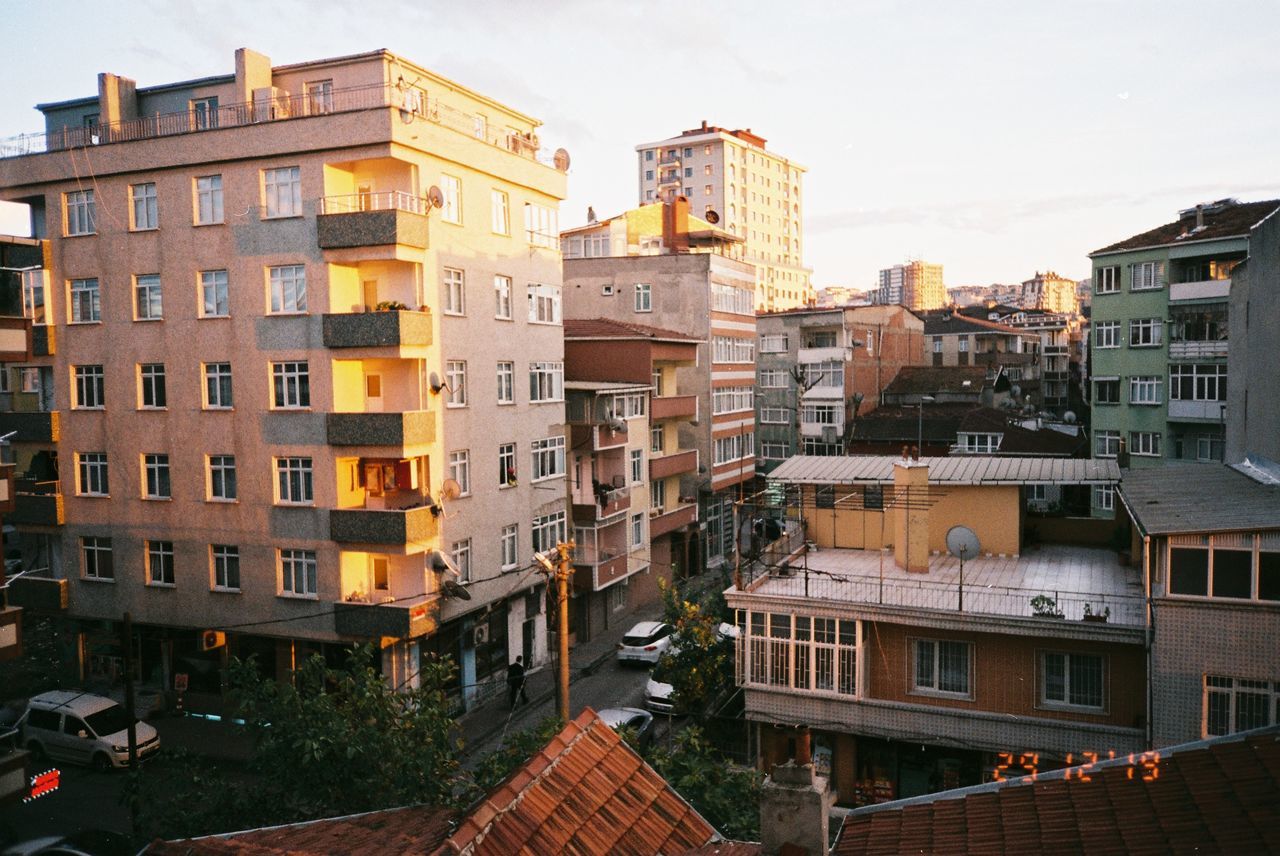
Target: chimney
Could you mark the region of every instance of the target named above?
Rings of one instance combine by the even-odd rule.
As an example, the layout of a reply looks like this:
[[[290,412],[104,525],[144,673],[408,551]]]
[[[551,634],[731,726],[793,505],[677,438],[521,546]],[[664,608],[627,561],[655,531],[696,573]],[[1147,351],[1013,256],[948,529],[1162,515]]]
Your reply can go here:
[[[895,564],[909,573],[928,573],[930,556],[928,499],[929,493],[929,466],[918,459],[910,460],[905,459],[894,463],[894,485],[895,499],[892,515],[894,530],[894,552]]]
[[[1196,209],[1196,224],[1195,228],[1201,231],[1204,227],[1204,204],[1197,204]]]
[[[704,119],[701,123],[701,131],[704,132],[708,131],[709,127],[708,122]]]
[[[589,206],[587,212],[587,221],[589,224],[593,224],[597,222],[597,216],[593,206]]]
[[[270,59],[266,56],[246,48],[240,48],[235,51],[235,100],[241,103],[253,102],[255,91],[270,88],[272,84],[272,68]]]
[[[762,785],[760,801],[762,852],[768,856],[797,853],[819,856],[828,853],[829,812],[834,802],[827,777],[815,775],[813,763],[798,758],[775,767]],[[807,754],[810,734],[806,729],[797,742],[797,754]]]
[[[122,122],[138,118],[138,104],[135,81],[109,73],[99,73],[98,78],[99,102],[99,125],[112,126]]]
[[[687,253],[689,248],[688,228],[689,212],[689,203],[687,197],[680,195],[675,195],[670,202],[663,203],[663,241],[666,253]]]

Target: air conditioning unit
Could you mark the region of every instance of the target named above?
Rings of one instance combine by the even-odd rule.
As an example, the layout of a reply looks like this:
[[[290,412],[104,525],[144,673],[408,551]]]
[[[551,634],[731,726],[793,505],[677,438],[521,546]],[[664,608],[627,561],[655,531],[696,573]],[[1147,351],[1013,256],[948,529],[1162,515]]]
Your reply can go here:
[[[489,628],[487,624],[482,624],[474,627],[473,632],[473,642],[474,646],[479,646],[487,643],[489,639]]]

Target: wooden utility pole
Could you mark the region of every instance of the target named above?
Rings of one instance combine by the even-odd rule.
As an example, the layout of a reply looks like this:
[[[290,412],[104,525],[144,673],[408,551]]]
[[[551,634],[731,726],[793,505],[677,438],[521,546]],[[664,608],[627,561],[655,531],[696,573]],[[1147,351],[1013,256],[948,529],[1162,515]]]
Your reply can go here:
[[[558,637],[559,653],[558,688],[558,717],[566,723],[570,720],[569,691],[570,676],[569,647],[568,587],[570,576],[572,572],[571,557],[575,545],[573,541],[558,543],[559,565],[557,573],[558,599]]]

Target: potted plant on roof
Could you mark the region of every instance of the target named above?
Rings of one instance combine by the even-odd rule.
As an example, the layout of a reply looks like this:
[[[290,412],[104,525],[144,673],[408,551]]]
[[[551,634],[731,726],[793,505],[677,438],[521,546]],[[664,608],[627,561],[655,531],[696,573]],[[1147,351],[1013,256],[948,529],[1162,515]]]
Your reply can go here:
[[[1104,606],[1103,610],[1095,613],[1090,603],[1086,602],[1084,606],[1084,611],[1083,620],[1089,622],[1104,623],[1108,621],[1110,614],[1109,606]]]
[[[1055,599],[1045,594],[1041,594],[1032,598],[1030,603],[1034,616],[1041,617],[1064,618],[1063,613],[1056,603]]]

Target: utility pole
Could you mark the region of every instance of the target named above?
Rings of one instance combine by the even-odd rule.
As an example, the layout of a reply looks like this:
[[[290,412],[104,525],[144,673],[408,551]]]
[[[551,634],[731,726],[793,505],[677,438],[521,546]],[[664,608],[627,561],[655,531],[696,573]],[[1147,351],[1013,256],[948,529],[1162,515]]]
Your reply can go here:
[[[122,639],[125,686],[125,711],[127,718],[128,753],[130,774],[132,781],[129,790],[129,808],[132,834],[136,840],[140,833],[139,816],[139,800],[137,740],[136,718],[134,698],[132,642],[133,638],[131,613],[126,611],[123,617]]]
[[[535,558],[548,578],[548,586],[554,581],[556,587],[558,660],[556,685],[557,711],[559,718],[567,723],[569,719],[569,647],[568,586],[572,570],[571,559],[575,541],[558,542],[556,549],[556,560],[553,564],[551,554],[535,553]]]

